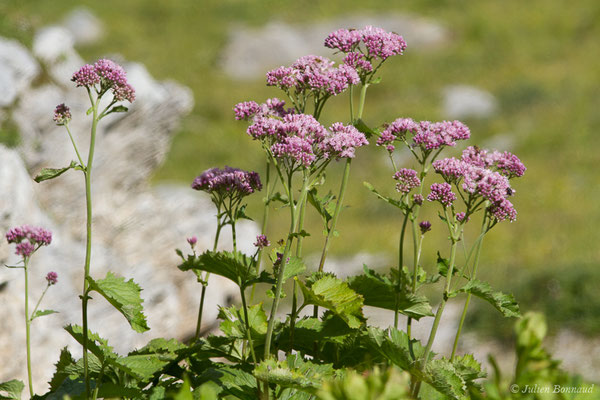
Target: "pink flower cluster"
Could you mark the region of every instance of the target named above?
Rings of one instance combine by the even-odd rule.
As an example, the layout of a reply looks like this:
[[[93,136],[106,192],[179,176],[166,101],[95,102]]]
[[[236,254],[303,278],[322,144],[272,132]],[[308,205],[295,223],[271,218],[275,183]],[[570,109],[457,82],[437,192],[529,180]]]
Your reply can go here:
[[[489,211],[499,221],[507,219],[514,221],[517,213],[512,204],[507,198],[514,194],[508,179],[522,176],[526,169],[522,162],[514,155],[508,152],[490,152],[472,146],[463,151],[461,159],[447,158],[433,162],[433,167],[446,181],[457,185],[462,181],[462,190],[474,196],[480,196],[491,203]]]
[[[56,123],[58,125],[64,125],[68,123],[71,119],[72,117],[69,107],[68,107],[63,103],[56,106],[53,119]]]
[[[55,285],[58,281],[58,274],[55,272],[52,271],[47,274],[46,279],[48,283],[49,287],[51,285]]]
[[[52,232],[40,227],[34,227],[27,225],[19,227],[14,227],[7,232],[6,237],[8,243],[16,243],[16,254],[25,257],[29,257],[37,248],[51,244],[52,238]]]
[[[403,168],[394,174],[394,179],[398,181],[396,185],[396,189],[397,191],[405,194],[409,193],[412,189],[420,186],[421,182],[417,175],[417,171],[411,169]]]
[[[345,53],[359,52],[365,55],[369,60],[375,58],[383,60],[395,55],[401,55],[407,46],[402,36],[392,32],[387,32],[383,29],[371,26],[367,26],[360,30],[350,29],[339,29],[329,34],[324,43],[325,47],[333,49],[337,49]],[[361,41],[364,46],[364,50],[360,47]]]
[[[351,66],[344,64],[335,67],[334,62],[325,57],[310,55],[299,58],[290,68],[282,66],[266,73],[267,81],[267,86],[276,86],[284,90],[294,89],[296,93],[303,93],[312,92],[318,95],[336,95],[341,93],[351,85],[358,84],[360,80],[357,71]]]
[[[352,126],[335,123],[327,130],[310,114],[285,114],[282,118],[255,117],[253,124],[249,126],[247,133],[255,139],[262,140],[269,139],[270,149],[274,157],[290,161],[293,168],[297,162],[308,168],[317,160],[335,158],[354,158],[356,148],[368,144],[365,135]]]
[[[214,168],[205,171],[200,176],[196,177],[192,184],[193,189],[221,196],[240,197],[246,196],[262,189],[262,184],[259,176],[257,172],[250,172],[239,169],[226,166],[224,169]]]
[[[93,65],[87,64],[83,66],[72,76],[71,80],[75,83],[77,87],[84,87],[91,88],[100,83],[100,91],[111,90],[116,100],[121,101],[127,100],[132,103],[135,99],[135,90],[127,81],[126,74],[123,68],[113,61],[106,59],[100,59]]]
[[[266,235],[261,234],[256,237],[256,241],[254,244],[254,246],[260,249],[270,246],[270,243]]]
[[[470,138],[470,131],[468,127],[459,121],[450,121],[434,122],[426,121],[416,122],[409,118],[399,118],[387,126],[381,134],[376,143],[379,146],[385,146],[389,152],[393,152],[395,148],[394,142],[398,140],[403,141],[407,141],[407,134],[412,135],[412,147],[421,147],[424,151],[428,151],[446,146],[455,146],[457,140],[465,140]]]
[[[247,120],[265,117],[277,117],[282,118],[286,115],[294,112],[294,109],[285,109],[285,101],[275,98],[269,98],[264,104],[259,104],[253,101],[242,102],[235,105],[234,110],[236,120]]]
[[[438,201],[445,207],[452,205],[453,201],[456,200],[456,195],[452,191],[451,185],[447,183],[435,183],[430,186],[431,193],[427,196],[427,200],[432,201]]]

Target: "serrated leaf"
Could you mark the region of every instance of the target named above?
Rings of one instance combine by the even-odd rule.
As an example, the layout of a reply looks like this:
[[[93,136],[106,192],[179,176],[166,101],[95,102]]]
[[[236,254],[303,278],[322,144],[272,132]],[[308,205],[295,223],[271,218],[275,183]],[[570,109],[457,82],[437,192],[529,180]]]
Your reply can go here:
[[[454,400],[468,400],[467,389],[466,383],[451,363],[446,359],[434,359],[427,363],[425,370],[425,380],[436,390]]]
[[[318,364],[303,360],[299,354],[292,354],[287,357],[285,361],[276,361],[272,359],[263,360],[253,371],[254,376],[263,381],[267,381],[271,384],[275,384],[284,388],[292,388],[299,389],[313,393],[321,386],[322,380],[333,376],[333,368],[331,364]]]
[[[363,182],[363,185],[373,193],[379,198],[384,201],[400,209],[404,210],[406,207],[402,202],[397,200],[390,197],[384,196],[377,191],[374,187],[374,186],[367,182]]]
[[[457,372],[463,379],[467,384],[471,383],[474,379],[485,378],[488,374],[482,370],[481,364],[476,360],[472,354],[466,354],[462,356],[455,357],[452,363],[455,368]]]
[[[235,396],[236,399],[247,400],[255,400],[258,398],[257,394],[257,382],[255,377],[251,374],[235,367],[221,364],[218,368],[212,368],[205,372],[202,376],[203,379],[211,380],[217,383],[223,388],[223,392]]]
[[[105,363],[107,361],[116,359],[120,356],[113,351],[113,347],[108,345],[108,341],[100,337],[99,335],[88,330],[88,336],[87,347],[89,351],[99,359],[101,363]],[[83,345],[84,340],[82,327],[78,325],[68,325],[63,328],[78,342]],[[62,352],[61,354],[61,360],[62,358]]]
[[[111,382],[103,382],[99,387],[98,394],[98,398],[104,398],[108,399],[113,398],[141,398],[142,394],[142,390],[132,387],[126,387],[122,385]]]
[[[70,169],[75,168],[78,164],[73,160],[70,165],[66,167],[57,169],[49,168],[43,168],[40,172],[34,179],[38,183],[47,180],[53,179],[61,175]]]
[[[469,293],[486,301],[492,305],[506,317],[520,317],[521,315],[518,304],[511,294],[505,294],[498,291],[494,292],[490,285],[487,283],[475,279],[470,281],[462,288],[458,291],[461,292]]]
[[[75,361],[66,346],[61,351],[60,355],[59,360],[55,365],[56,369],[52,378],[49,383],[50,391],[56,391],[62,383],[69,375],[66,371],[66,367],[75,364]]]
[[[347,283],[333,276],[324,276],[307,286],[299,280],[297,281],[302,291],[304,298],[304,303],[309,304],[316,305],[330,310],[344,320],[351,328],[355,329],[359,328],[364,320],[362,312],[363,302],[363,298],[349,287]]]
[[[253,259],[240,252],[217,252],[207,251],[198,256],[194,255],[190,255],[178,268],[183,271],[191,270],[208,272],[225,277],[244,288],[255,283],[275,283],[275,281],[266,271],[262,271],[260,275],[257,275],[253,263]]]
[[[350,288],[364,297],[364,304],[370,306],[391,310],[396,310],[396,295],[398,298],[398,306],[399,312],[412,318],[419,319],[425,316],[433,316],[432,308],[426,297],[403,292],[397,293],[397,287],[389,278],[381,275],[370,269],[365,266],[365,274],[356,276],[350,278],[348,284]]]
[[[120,369],[133,376],[140,381],[145,382],[153,378],[155,374],[161,370],[170,363],[170,360],[161,360],[157,354],[140,354],[138,355],[131,355],[124,357],[120,357],[113,362],[113,366],[115,363]]]
[[[285,268],[283,272],[283,283],[289,279],[301,274],[306,270],[306,266],[301,258],[295,257],[291,257],[287,263],[285,264]]]
[[[365,122],[360,118],[359,118],[353,124],[356,129],[365,134],[365,135],[367,139],[371,137],[372,135],[376,134],[376,132],[367,126]]]
[[[142,305],[143,300],[140,295],[141,290],[140,286],[131,279],[127,281],[122,277],[118,277],[111,272],[108,272],[106,278],[96,281],[88,276],[88,282],[90,286],[90,290],[98,292],[122,314],[126,318],[133,330],[137,332],[144,332],[150,329],[147,324]]]
[[[244,319],[243,310],[233,306],[226,308],[221,306],[219,313],[218,318],[223,320],[220,326],[221,330],[226,336],[234,338],[243,339],[247,337]],[[250,326],[250,330],[253,337],[258,337],[267,333],[268,321],[265,311],[263,310],[262,303],[248,307],[248,321]]]
[[[417,360],[421,358],[425,353],[425,349],[417,339],[412,339],[404,332],[391,327],[385,330],[374,327],[368,327],[365,339],[367,344],[371,349],[402,369],[418,375]]]
[[[12,399],[21,400],[21,394],[24,388],[24,383],[18,380],[11,380],[0,384],[0,399]]]
[[[58,311],[52,310],[38,310],[32,317],[31,319],[32,321],[37,318],[42,316],[58,313]]]

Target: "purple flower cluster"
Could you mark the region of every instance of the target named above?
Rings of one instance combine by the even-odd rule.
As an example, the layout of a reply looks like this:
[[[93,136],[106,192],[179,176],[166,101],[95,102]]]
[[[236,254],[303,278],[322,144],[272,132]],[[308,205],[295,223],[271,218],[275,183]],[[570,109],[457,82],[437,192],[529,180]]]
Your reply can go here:
[[[53,120],[55,121],[58,126],[68,124],[72,117],[69,107],[68,107],[63,103],[58,105],[57,104],[54,114]]]
[[[338,122],[331,125],[328,133],[320,146],[324,153],[324,158],[330,158],[334,156],[338,158],[354,158],[355,154],[355,148],[369,144],[364,134],[351,125],[344,125]]]
[[[522,162],[514,155],[508,152],[492,152],[472,146],[463,151],[461,159],[449,158],[435,161],[432,165],[436,172],[440,174],[446,181],[457,185],[462,181],[462,189],[473,196],[480,196],[490,202],[489,212],[500,221],[507,219],[516,220],[516,211],[508,198],[514,194],[509,182],[510,178],[522,176],[526,169]]]
[[[419,223],[420,230],[422,235],[431,230],[431,223],[428,221],[426,220]]]
[[[58,281],[58,275],[56,272],[52,271],[47,274],[46,279],[48,283],[49,287],[51,285],[55,285]]]
[[[299,59],[289,67],[282,66],[266,73],[268,86],[276,86],[286,91],[293,89],[297,93],[305,94],[309,92],[313,92],[317,95],[336,95],[341,93],[351,85],[357,84],[360,80],[357,71],[351,66],[344,64],[335,67],[334,62],[324,57],[312,55],[307,55]]]
[[[226,166],[224,169],[214,168],[205,171],[192,182],[192,189],[204,191],[208,193],[221,196],[240,197],[246,196],[262,189],[262,184],[259,176],[257,172],[250,172],[239,169]]]
[[[339,29],[329,34],[324,43],[325,47],[333,49],[337,49],[345,53],[359,52],[365,55],[369,60],[375,58],[383,60],[395,55],[401,55],[406,47],[406,43],[401,35],[391,32],[387,32],[380,28],[367,26],[360,30],[350,29]],[[364,50],[360,47],[361,41],[364,46]]]
[[[430,186],[431,193],[427,196],[427,200],[432,201],[438,201],[445,207],[452,205],[453,201],[456,200],[456,195],[452,191],[451,185],[447,183],[435,183]]]
[[[28,257],[38,248],[42,246],[46,246],[50,244],[52,240],[52,234],[50,231],[40,227],[34,227],[27,225],[19,227],[14,227],[7,232],[6,237],[8,243],[16,243],[16,254],[24,257]]]
[[[246,120],[269,117],[277,117],[282,118],[286,115],[294,112],[294,109],[285,109],[285,101],[275,98],[266,99],[266,102],[260,105],[254,101],[250,101],[239,103],[234,107],[235,117],[236,120]]]
[[[269,240],[268,240],[266,235],[261,235],[263,234],[256,236],[256,241],[254,244],[254,246],[260,249],[262,249],[269,246],[270,244]]]
[[[394,142],[398,140],[406,142],[408,134],[412,135],[412,147],[420,147],[426,151],[440,148],[444,146],[455,146],[457,140],[467,140],[470,136],[470,131],[468,127],[459,121],[452,121],[434,122],[426,121],[416,122],[409,118],[399,118],[387,126],[381,134],[376,143],[379,146],[385,146],[390,153],[395,149]]]
[[[412,189],[420,186],[421,182],[417,175],[417,171],[411,169],[403,168],[394,174],[394,179],[398,181],[396,185],[396,189],[397,191],[405,194],[409,193]]]
[[[75,83],[77,87],[84,87],[91,88],[100,83],[100,91],[111,90],[116,100],[121,101],[127,100],[132,103],[135,99],[135,90],[127,81],[126,74],[123,68],[113,61],[106,59],[100,59],[93,65],[87,64],[83,66],[73,75],[71,80]]]

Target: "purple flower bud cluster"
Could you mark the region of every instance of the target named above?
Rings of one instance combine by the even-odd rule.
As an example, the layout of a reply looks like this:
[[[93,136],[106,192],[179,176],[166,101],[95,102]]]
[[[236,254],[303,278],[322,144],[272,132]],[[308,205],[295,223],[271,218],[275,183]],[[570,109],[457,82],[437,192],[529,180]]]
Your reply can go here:
[[[254,246],[260,249],[270,246],[270,243],[266,235],[261,235],[263,234],[256,236],[256,241],[254,244]]]
[[[364,134],[351,125],[344,125],[338,122],[331,125],[327,134],[320,146],[323,152],[325,158],[337,157],[338,158],[354,158],[355,154],[355,148],[369,144]]]
[[[417,205],[421,206],[422,205],[424,201],[424,197],[420,194],[414,194],[413,197],[413,202]]]
[[[417,171],[411,169],[403,168],[394,174],[394,179],[398,181],[396,185],[396,189],[397,191],[405,194],[409,193],[412,189],[420,186],[421,182],[417,175]]]
[[[277,117],[282,118],[286,115],[294,112],[294,109],[285,109],[285,101],[275,98],[266,99],[266,102],[260,105],[254,101],[250,101],[239,103],[234,107],[235,117],[236,120],[248,120],[266,117]]]
[[[49,287],[51,285],[55,285],[58,281],[58,275],[56,272],[52,271],[47,274],[46,279],[48,283]]]
[[[282,66],[266,73],[267,86],[276,86],[286,91],[292,89],[297,93],[303,93],[312,92],[318,95],[337,95],[343,92],[351,85],[359,83],[360,79],[356,70],[351,66],[344,64],[335,67],[334,62],[325,57],[312,55],[308,55],[300,58],[290,67]]]
[[[522,177],[527,169],[517,156],[507,151],[503,152],[493,151],[495,152],[490,152],[484,149],[481,149],[476,146],[471,146],[463,151],[461,160],[472,165],[484,168],[492,167],[502,174],[510,179],[516,177]]]
[[[421,222],[420,221],[419,225],[422,236],[423,235],[427,232],[431,230],[431,223],[428,221],[426,220]]]
[[[456,195],[452,191],[451,185],[447,183],[435,183],[430,186],[431,193],[427,196],[427,200],[432,201],[438,201],[445,207],[452,205],[453,201],[456,200]]]
[[[197,243],[197,237],[195,236],[194,236],[187,238],[187,240],[188,243],[191,247],[193,249]]]
[[[63,103],[56,106],[53,119],[56,123],[56,124],[60,126],[63,125],[68,124],[72,117],[69,107]]]
[[[337,49],[345,53],[356,52],[360,52],[370,59],[377,58],[383,60],[395,55],[401,55],[406,47],[406,43],[401,35],[391,32],[387,32],[380,28],[367,26],[360,30],[350,29],[339,29],[329,34],[324,43],[325,47],[333,49]],[[364,45],[364,50],[360,47],[361,41]]]
[[[467,222],[471,219],[468,217],[466,217],[466,214],[465,212],[457,212],[455,216],[457,221],[460,222]],[[466,221],[465,219],[466,218]]]
[[[112,90],[113,95],[117,101],[122,101],[126,100],[132,103],[135,99],[135,90],[127,81],[126,74],[123,68],[113,61],[106,59],[100,59],[93,65],[87,64],[83,66],[72,76],[71,80],[75,83],[77,87],[82,87],[91,88],[100,83],[100,91]]]
[[[416,122],[409,118],[399,118],[387,126],[381,134],[376,143],[379,146],[385,146],[390,153],[395,149],[394,142],[398,140],[403,141],[407,141],[407,134],[411,134],[413,142],[412,146],[421,148],[426,151],[440,148],[444,146],[455,146],[457,140],[467,140],[470,136],[470,132],[467,126],[458,121],[452,121],[434,122],[426,121]]]
[[[27,225],[19,227],[15,227],[9,230],[6,235],[6,238],[9,244],[14,242],[16,245],[16,254],[25,257],[29,257],[37,248],[51,244],[52,238],[52,232],[40,227],[34,227]]]
[[[262,189],[262,184],[259,176],[257,172],[250,172],[239,169],[226,166],[224,169],[214,168],[205,171],[192,182],[192,189],[204,191],[208,193],[222,196],[239,197],[243,197],[253,193]]]

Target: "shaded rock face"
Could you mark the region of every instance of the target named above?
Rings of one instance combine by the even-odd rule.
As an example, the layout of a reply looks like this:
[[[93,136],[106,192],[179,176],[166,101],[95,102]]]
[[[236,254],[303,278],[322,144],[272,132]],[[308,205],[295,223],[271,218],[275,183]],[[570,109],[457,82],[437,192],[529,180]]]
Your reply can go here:
[[[143,289],[142,295],[150,332],[139,334],[130,329],[125,319],[100,296],[94,295],[89,307],[90,329],[104,337],[121,353],[140,347],[155,337],[173,337],[181,339],[194,333],[201,287],[192,273],[183,273],[176,268],[180,260],[173,251],[177,247],[188,253],[187,237],[197,235],[199,251],[211,247],[215,230],[214,207],[207,196],[184,186],[150,186],[148,182],[153,172],[164,160],[179,122],[193,107],[193,98],[189,89],[174,82],[156,82],[142,64],[122,63],[138,96],[128,112],[107,116],[98,126],[92,181],[93,215],[93,241],[91,273],[94,278],[103,278],[109,270],[128,279],[133,278]],[[7,81],[14,87],[12,100],[3,96],[3,114],[9,114],[21,133],[21,146],[13,150],[0,145],[0,230],[3,235],[11,227],[26,224],[42,226],[53,231],[53,244],[41,249],[32,257],[30,265],[30,302],[35,303],[45,286],[45,276],[50,270],[58,272],[59,282],[49,290],[41,307],[56,310],[60,313],[34,320],[32,327],[33,370],[36,392],[43,393],[62,348],[67,345],[74,354],[80,356],[80,348],[61,327],[68,324],[81,324],[80,296],[82,288],[85,251],[85,200],[83,174],[78,171],[69,171],[57,179],[36,184],[31,178],[43,167],[66,167],[76,156],[66,131],[52,122],[54,106],[64,102],[70,107],[73,117],[70,127],[82,156],[87,157],[91,121],[85,114],[90,105],[85,91],[69,82],[71,75],[84,63],[72,46],[75,42],[67,29],[52,26],[37,33],[33,47],[36,58],[43,64],[52,81],[39,86],[30,86],[42,68],[24,47],[15,42],[0,38],[0,66],[11,71]],[[0,381],[15,379],[26,380],[25,354],[24,283],[23,270],[1,268],[0,273],[0,321],[0,352],[9,363],[0,363]],[[205,318],[207,326],[216,319],[218,305],[225,305],[237,296],[237,287],[223,279],[213,275],[206,299]],[[251,251],[252,238],[259,232],[253,223],[240,223],[238,230],[239,242],[249,244],[242,251]],[[14,264],[20,259],[14,254],[14,248],[3,237],[0,241],[0,264]],[[221,247],[230,248],[229,235],[223,231]]]
[[[292,25],[277,21],[273,21],[260,28],[251,28],[244,26],[235,26],[231,28],[228,43],[225,47],[221,56],[221,63],[226,73],[234,79],[247,80],[259,78],[264,75],[267,70],[289,64],[300,57],[299,55],[311,54],[332,56],[333,51],[323,47],[324,40],[329,33],[342,27],[360,29],[367,25],[377,26],[401,34],[407,42],[410,49],[417,48],[424,48],[442,43],[448,35],[445,28],[438,24],[417,16],[402,14],[388,14],[388,15],[358,16],[352,16],[304,25]]]

